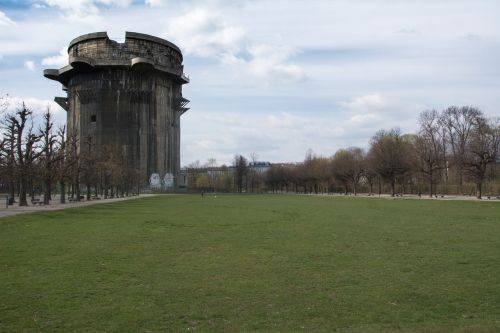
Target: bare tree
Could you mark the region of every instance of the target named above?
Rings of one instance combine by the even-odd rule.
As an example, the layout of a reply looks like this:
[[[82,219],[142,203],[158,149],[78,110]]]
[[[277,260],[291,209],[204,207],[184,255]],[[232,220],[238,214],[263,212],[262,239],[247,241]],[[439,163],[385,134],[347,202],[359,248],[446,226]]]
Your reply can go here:
[[[381,130],[373,137],[370,143],[371,147],[370,150],[373,160],[373,165],[374,169],[384,180],[388,181],[391,187],[391,196],[395,196],[395,190],[396,180],[406,174],[410,170],[411,166],[408,159],[409,145],[407,141],[402,136],[399,129],[392,129],[388,131]]]
[[[16,126],[10,115],[7,115],[2,121],[3,128],[4,132],[4,136],[2,142],[2,147],[1,151],[3,164],[3,175],[6,177],[9,197],[12,203],[15,197],[15,191],[17,182],[17,178],[16,153],[17,149],[16,146],[17,142],[16,135]]]
[[[482,186],[485,179],[488,165],[495,163],[500,143],[500,126],[498,122],[493,123],[481,116],[477,116],[473,122],[473,126],[470,132],[469,139],[466,146],[463,158],[463,166],[468,175],[470,176],[476,185],[476,195],[478,199],[482,199]]]
[[[78,148],[79,143],[78,136],[75,129],[69,136],[67,140],[66,149],[66,164],[69,168],[68,176],[70,179],[72,189],[70,194],[72,199],[75,199],[75,195],[77,201],[80,201],[80,185],[81,163],[80,152]]]
[[[102,181],[102,186],[104,189],[104,194],[105,198],[123,195],[123,189],[125,188],[129,171],[125,166],[124,155],[118,147],[114,146],[106,146],[101,148],[100,153],[100,157],[96,164],[96,168],[101,175]]]
[[[33,162],[41,153],[39,150],[37,153],[35,145],[40,141],[40,136],[33,132],[32,111],[26,107],[25,103],[23,102],[21,107],[16,112],[16,113],[8,118],[8,122],[14,124],[16,143],[15,142],[16,154],[16,161],[19,183],[19,206],[27,206],[27,197],[28,183],[32,168]]]
[[[433,196],[437,175],[438,172],[446,167],[443,153],[444,149],[443,140],[441,136],[442,132],[440,128],[439,116],[438,112],[434,110],[421,112],[419,119],[420,128],[418,134],[414,136],[412,141],[415,154],[415,165],[419,172],[421,172],[428,181],[429,189],[429,197]]]
[[[458,187],[459,193],[463,194],[463,188],[465,163],[464,159],[469,139],[474,127],[475,119],[482,117],[482,113],[478,108],[469,106],[458,107],[456,106],[452,106],[443,111],[440,121],[442,127],[446,129],[447,139],[451,147],[452,157],[451,161],[456,171]]]
[[[303,164],[299,166],[293,165],[274,164],[270,166],[270,167],[265,174],[265,182],[268,188],[274,193],[278,191],[284,191],[288,192],[291,186],[293,185],[293,189],[297,194],[298,190],[298,187],[304,174],[304,166]]]
[[[322,162],[322,158],[314,155],[313,151],[310,149],[306,152],[306,156],[302,165],[299,169],[300,173],[299,176],[301,179],[304,186],[306,192],[308,191],[308,187],[311,194],[314,190],[315,195],[318,193],[320,184],[324,179],[326,174],[328,174],[328,167],[324,168],[325,164]]]
[[[52,114],[48,106],[47,109],[43,116],[43,124],[39,131],[41,139],[41,157],[42,175],[44,187],[44,204],[48,205],[50,203],[52,192],[52,185],[57,172],[56,164],[61,156],[57,152],[57,136],[53,130],[53,125]]]
[[[55,178],[59,181],[60,203],[66,203],[66,187],[67,181],[72,179],[68,176],[71,174],[71,166],[70,161],[71,161],[68,157],[68,151],[66,143],[66,127],[65,125],[58,128],[57,133],[57,139],[59,147],[56,153],[55,166],[56,174]]]
[[[85,138],[84,146],[84,150],[81,156],[81,173],[82,179],[85,184],[86,188],[86,200],[91,200],[91,189],[93,184],[94,186],[97,182],[97,168],[96,166],[97,162],[96,149],[95,145],[92,141],[92,137],[88,136],[90,137]]]
[[[360,148],[353,147],[346,149],[341,149],[337,151],[332,160],[333,177],[345,186],[345,193],[347,196],[348,190],[348,186],[351,185],[354,195],[357,195],[357,186],[364,172],[364,151]]]
[[[374,181],[379,177],[374,167],[374,163],[372,155],[369,151],[364,157],[364,161],[363,176],[368,183],[369,189],[369,196],[373,195],[373,189]]]
[[[281,166],[273,165],[268,169],[266,173],[265,178],[266,185],[269,191],[270,188],[272,192],[275,193],[278,187],[279,181],[279,167]]]
[[[235,169],[235,184],[237,188],[237,192],[241,193],[243,190],[244,181],[246,186],[246,184],[248,169],[248,162],[246,158],[244,156],[240,155],[236,155],[234,158],[233,164]]]
[[[209,158],[205,164],[205,167],[209,168],[213,168],[217,166],[217,160],[214,158]]]
[[[259,186],[260,176],[256,169],[256,164],[258,160],[258,155],[254,152],[253,151],[250,155],[251,162],[250,162],[247,175],[250,185],[250,192],[255,192],[258,188]]]
[[[199,160],[196,161],[191,163],[187,165],[187,182],[189,187],[195,187],[197,178],[201,173],[203,168]]]

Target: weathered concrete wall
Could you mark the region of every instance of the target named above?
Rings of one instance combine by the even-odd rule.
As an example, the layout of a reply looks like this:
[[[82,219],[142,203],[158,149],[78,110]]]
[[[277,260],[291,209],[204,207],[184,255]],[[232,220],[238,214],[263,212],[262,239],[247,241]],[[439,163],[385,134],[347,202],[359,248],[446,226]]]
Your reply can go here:
[[[96,33],[81,36],[72,41],[68,49],[70,65],[57,70],[45,70],[45,76],[60,81],[67,91],[68,138],[75,132],[79,140],[79,149],[84,150],[89,137],[100,153],[113,151],[121,153],[126,167],[140,172],[141,181],[145,184],[152,173],[158,173],[162,176],[169,172],[178,178],[180,169],[180,115],[187,110],[182,103],[182,85],[189,81],[183,74],[182,55],[179,49],[170,42],[151,36],[134,33],[127,33],[125,43],[118,43],[108,39],[106,33]]]

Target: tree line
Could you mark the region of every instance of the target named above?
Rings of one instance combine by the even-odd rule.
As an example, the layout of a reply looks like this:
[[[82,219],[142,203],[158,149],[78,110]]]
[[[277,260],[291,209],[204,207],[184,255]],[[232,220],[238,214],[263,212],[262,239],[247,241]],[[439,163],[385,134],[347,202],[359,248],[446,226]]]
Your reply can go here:
[[[106,197],[124,196],[138,192],[138,170],[128,169],[120,150],[106,147],[96,150],[96,144],[91,137],[83,138],[84,142],[79,142],[77,132],[66,134],[66,126],[55,127],[53,115],[48,107],[39,126],[35,125],[33,110],[23,103],[14,112],[7,112],[7,103],[4,97],[0,102],[2,137],[0,141],[0,190],[7,193],[11,203],[17,199],[20,206],[28,206],[28,196],[33,202],[37,196],[43,196],[43,204],[49,204],[55,191],[60,194],[60,202],[65,203],[67,198],[72,201],[88,200],[102,196]],[[85,193],[81,193],[81,189],[85,189]]]
[[[379,194],[387,190],[393,197],[407,192],[421,195],[424,191],[430,197],[437,196],[437,186],[441,185],[441,194],[471,195],[470,185],[474,185],[474,193],[477,198],[482,198],[484,185],[490,185],[489,194],[499,195],[500,187],[498,175],[500,136],[500,125],[497,119],[488,119],[478,108],[466,106],[461,107],[451,106],[440,112],[432,110],[422,112],[418,118],[419,127],[417,133],[403,135],[399,129],[380,130],[371,138],[368,151],[355,147],[340,149],[331,157],[318,157],[309,152],[302,164],[273,165],[266,175],[266,185],[270,191],[288,191],[317,193],[333,191],[341,189],[345,193],[357,194],[361,185],[369,194],[373,194],[375,186]]]
[[[256,155],[253,154],[251,161],[239,154],[235,155],[231,166],[217,167],[213,158],[204,165],[197,164],[188,168],[188,172],[191,176],[191,188],[206,188],[214,190],[241,192],[278,192],[323,193],[339,192],[356,195],[360,190],[370,194],[388,193],[392,196],[402,195],[406,193],[433,196],[449,194],[456,195],[474,195],[478,198],[482,198],[485,184],[489,195],[500,196],[499,164],[500,126],[498,119],[488,119],[477,107],[463,106],[451,106],[442,111],[428,110],[421,113],[418,118],[418,129],[416,133],[403,134],[398,128],[378,131],[370,140],[368,149],[353,147],[340,149],[329,157],[315,156],[312,151],[307,152],[305,160],[299,163],[274,163],[265,173],[255,167]]]

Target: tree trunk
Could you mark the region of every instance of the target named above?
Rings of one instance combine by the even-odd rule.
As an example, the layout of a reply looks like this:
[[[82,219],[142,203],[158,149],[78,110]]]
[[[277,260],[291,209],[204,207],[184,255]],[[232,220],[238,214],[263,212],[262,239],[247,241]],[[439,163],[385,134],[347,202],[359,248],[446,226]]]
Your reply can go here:
[[[78,179],[77,178],[75,185],[74,184],[75,189],[76,199],[78,201],[80,201],[80,184]]]
[[[380,176],[378,176],[378,192],[380,198],[382,191],[382,184]]]
[[[9,191],[9,198],[11,198],[15,199],[15,182],[11,181],[8,183]]]
[[[432,198],[433,196],[433,183],[432,179],[429,179],[429,198]]]
[[[432,169],[429,174],[429,197],[432,198],[433,194],[433,174]]]
[[[27,181],[24,176],[21,176],[20,182],[19,193],[19,206],[27,206]]]
[[[50,204],[50,200],[51,194],[50,196],[51,190],[51,180],[49,179],[45,179],[44,184],[44,205],[48,205]]]
[[[357,186],[355,182],[353,182],[353,190],[354,196],[357,196]]]
[[[458,170],[458,185],[459,195],[464,195],[463,188],[463,181],[462,170]]]
[[[30,193],[30,197],[32,201],[35,197],[35,193],[34,188],[33,181],[31,178],[27,183]]]
[[[479,180],[476,184],[476,195],[477,199],[482,199],[482,182],[480,181]]]
[[[66,182],[62,181],[60,183],[60,202],[61,204],[65,204],[66,200],[65,195],[66,197],[66,188],[65,183]]]
[[[88,183],[86,185],[86,200],[89,201],[90,201],[91,197],[91,185],[92,184]]]
[[[395,181],[393,178],[391,181],[391,197],[394,197],[395,195]]]

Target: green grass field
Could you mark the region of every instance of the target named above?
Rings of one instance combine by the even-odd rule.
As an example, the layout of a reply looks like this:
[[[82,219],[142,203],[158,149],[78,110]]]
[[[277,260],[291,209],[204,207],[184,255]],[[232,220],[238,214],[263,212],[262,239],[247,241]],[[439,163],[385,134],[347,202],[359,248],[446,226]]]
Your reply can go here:
[[[399,200],[298,196],[241,196],[181,195],[156,197],[103,205],[0,219],[0,332],[87,332],[102,331],[125,332],[205,331],[218,332],[262,331],[269,332],[323,331],[354,332],[500,332],[500,204],[483,202],[453,202],[422,200]]]

